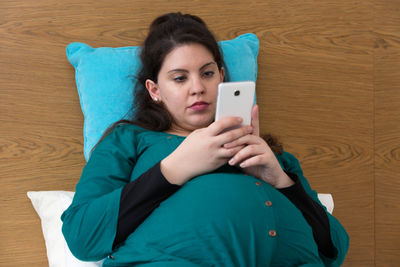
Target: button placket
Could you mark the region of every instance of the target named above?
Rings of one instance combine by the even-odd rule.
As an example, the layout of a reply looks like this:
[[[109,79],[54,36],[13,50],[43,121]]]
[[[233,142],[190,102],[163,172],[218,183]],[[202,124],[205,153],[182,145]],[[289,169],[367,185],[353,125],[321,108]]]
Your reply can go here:
[[[277,234],[276,230],[272,229],[271,229],[268,231],[268,235],[271,237],[276,237],[277,235]],[[268,200],[263,203],[268,207],[271,207],[272,206],[272,202]],[[254,183],[258,186],[261,186],[262,184],[262,183],[258,181]]]
[[[274,237],[277,235],[276,230],[271,230],[273,229],[269,230],[269,236]],[[269,207],[273,206],[272,205],[272,202],[270,201],[265,201],[265,205]]]

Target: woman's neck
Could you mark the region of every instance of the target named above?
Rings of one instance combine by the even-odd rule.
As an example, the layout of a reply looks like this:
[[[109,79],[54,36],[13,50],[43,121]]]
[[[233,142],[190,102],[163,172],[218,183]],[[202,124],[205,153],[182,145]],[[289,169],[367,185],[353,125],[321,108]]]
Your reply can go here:
[[[185,136],[185,137],[189,135],[191,132],[192,131],[179,127],[173,125],[169,130],[165,131],[167,133],[180,136]]]
[[[185,137],[189,135],[191,133],[189,133],[185,131],[179,131],[171,129],[166,131],[165,132],[167,133],[180,136],[184,136]]]

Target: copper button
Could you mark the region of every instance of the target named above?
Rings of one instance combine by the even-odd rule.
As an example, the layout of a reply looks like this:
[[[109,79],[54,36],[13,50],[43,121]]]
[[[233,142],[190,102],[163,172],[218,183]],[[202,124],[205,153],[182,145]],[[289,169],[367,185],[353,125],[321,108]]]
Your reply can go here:
[[[255,184],[259,186],[261,185],[261,182],[256,182]]]
[[[267,201],[266,200],[265,205],[270,207],[271,205],[272,207],[272,202],[271,201]]]
[[[275,230],[271,230],[270,229],[269,234],[271,237],[275,237],[277,234]]]

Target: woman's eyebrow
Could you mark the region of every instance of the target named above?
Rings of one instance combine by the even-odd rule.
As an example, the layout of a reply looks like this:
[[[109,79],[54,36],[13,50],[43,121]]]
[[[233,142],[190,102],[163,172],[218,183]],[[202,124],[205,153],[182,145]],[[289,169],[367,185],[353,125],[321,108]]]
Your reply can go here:
[[[216,63],[212,61],[212,62],[207,63],[200,68],[200,70],[202,70],[210,65],[214,64],[217,65]]]
[[[177,68],[179,69],[175,69],[168,71],[168,73],[177,72],[187,72],[185,73],[189,72],[189,71],[185,69],[181,69]],[[203,65],[200,69],[201,70],[202,70],[207,67],[213,64],[217,65],[216,64],[216,63],[212,61],[213,62],[209,62]]]

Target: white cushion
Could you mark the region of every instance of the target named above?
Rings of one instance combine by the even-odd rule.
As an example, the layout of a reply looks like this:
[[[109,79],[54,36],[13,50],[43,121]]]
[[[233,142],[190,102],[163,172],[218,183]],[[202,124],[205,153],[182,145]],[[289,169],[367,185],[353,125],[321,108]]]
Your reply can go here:
[[[64,210],[68,208],[72,201],[75,192],[65,191],[31,191],[26,193],[31,200],[31,201],[34,208],[38,214],[41,220],[42,228],[46,246],[48,261],[50,267],[94,267],[102,265],[102,261],[96,262],[84,262],[79,260],[73,256],[68,247],[61,230],[62,226],[61,216]]]

